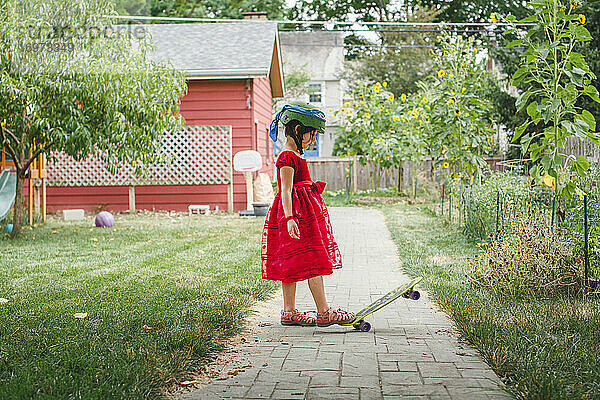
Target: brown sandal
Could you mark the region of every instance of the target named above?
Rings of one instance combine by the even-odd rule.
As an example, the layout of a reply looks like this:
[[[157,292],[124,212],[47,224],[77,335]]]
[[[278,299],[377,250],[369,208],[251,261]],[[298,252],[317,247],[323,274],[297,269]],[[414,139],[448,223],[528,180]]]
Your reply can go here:
[[[328,310],[322,313],[317,313],[317,317],[316,322],[317,326],[321,327],[325,327],[334,324],[341,324],[339,325],[347,324],[351,322],[355,319],[355,314],[350,312],[345,311],[340,308],[334,309],[330,307]]]
[[[314,316],[310,316],[303,312],[301,312],[296,309],[290,311],[281,311],[281,324],[288,326],[316,326],[316,319]]]

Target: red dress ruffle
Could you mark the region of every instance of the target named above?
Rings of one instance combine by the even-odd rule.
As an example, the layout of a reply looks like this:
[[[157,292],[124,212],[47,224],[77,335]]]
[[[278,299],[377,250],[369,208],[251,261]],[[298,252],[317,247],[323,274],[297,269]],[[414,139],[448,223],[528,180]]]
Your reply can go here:
[[[283,151],[276,162],[278,183],[281,188],[280,167],[287,166],[294,168],[294,185],[292,191],[292,209],[300,230],[300,239],[292,239],[287,230],[287,222],[282,221],[285,216],[281,199],[279,191],[267,213],[262,235],[261,257],[262,261],[262,275],[263,279],[293,282],[304,280],[314,276],[331,274],[333,270],[342,267],[341,254],[333,236],[329,215],[321,194],[325,186],[324,182],[312,182],[306,161],[291,151]]]

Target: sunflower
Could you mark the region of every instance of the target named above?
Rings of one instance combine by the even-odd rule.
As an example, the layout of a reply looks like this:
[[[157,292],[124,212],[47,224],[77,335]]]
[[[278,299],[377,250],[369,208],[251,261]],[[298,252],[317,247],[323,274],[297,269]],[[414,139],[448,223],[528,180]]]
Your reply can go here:
[[[383,83],[383,87],[387,87],[387,83],[388,84],[385,80]]]
[[[426,104],[428,103],[428,99],[424,97],[422,100],[423,103]]]
[[[448,162],[444,162],[443,165],[444,168],[448,168],[449,167],[449,163]]]
[[[403,102],[406,101],[407,97],[405,93],[402,93],[401,95],[401,99]]]
[[[459,116],[460,115],[460,111],[456,110],[454,110],[455,115]]]
[[[395,114],[392,118],[394,122],[396,122],[400,121],[400,118],[396,115]]]
[[[407,130],[403,130],[402,133],[402,134],[406,135],[407,134]]]
[[[492,23],[497,23],[498,21],[496,16],[495,13],[491,13],[490,16]]]
[[[581,14],[580,15],[579,13],[578,18],[581,24],[585,24],[586,20],[586,19],[585,15]]]
[[[438,73],[438,77],[441,78],[444,76],[445,72],[444,70],[439,70]]]

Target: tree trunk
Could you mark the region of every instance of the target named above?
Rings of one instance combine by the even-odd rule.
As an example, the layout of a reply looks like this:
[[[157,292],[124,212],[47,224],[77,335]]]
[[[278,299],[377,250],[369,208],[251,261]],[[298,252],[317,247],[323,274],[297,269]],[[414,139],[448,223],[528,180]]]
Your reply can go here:
[[[22,175],[20,170],[17,170],[17,174],[16,191],[15,201],[13,211],[13,224],[12,237],[15,237],[19,235],[21,227],[22,214],[23,206],[23,193],[25,177]]]

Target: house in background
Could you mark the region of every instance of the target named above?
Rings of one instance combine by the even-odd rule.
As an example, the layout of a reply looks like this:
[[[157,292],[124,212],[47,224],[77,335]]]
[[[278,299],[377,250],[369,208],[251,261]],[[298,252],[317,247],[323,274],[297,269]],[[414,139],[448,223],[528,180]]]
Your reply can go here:
[[[318,135],[318,141],[313,147],[305,152],[307,157],[331,156],[336,132],[339,125],[332,113],[342,107],[342,99],[343,83],[339,77],[344,65],[344,33],[333,31],[287,31],[281,30],[279,34],[284,64],[283,68],[286,75],[293,71],[305,71],[311,79],[307,84],[306,91],[301,98],[285,97],[285,101],[300,100],[316,106],[325,112],[327,121],[324,135]],[[279,140],[275,148],[281,148],[282,144]],[[279,135],[280,139],[285,135]]]
[[[180,165],[191,168],[183,178],[151,181],[163,184],[135,184],[135,205],[137,209],[151,209],[185,211],[190,204],[208,204],[213,208],[241,210],[246,209],[246,187],[243,173],[233,171],[231,184],[231,157],[240,150],[256,150],[262,155],[263,171],[271,175],[273,170],[273,151],[267,129],[272,117],[272,99],[284,96],[283,75],[277,23],[266,21],[242,21],[229,23],[194,23],[145,25],[145,32],[151,36],[156,48],[149,56],[155,62],[170,61],[174,67],[185,71],[187,79],[187,94],[181,98],[180,111],[186,122],[185,132],[190,136],[181,147],[172,151]],[[104,204],[108,210],[119,211],[130,209],[131,184],[112,178],[90,180],[89,165],[66,163],[54,166],[54,175],[49,165],[49,186],[47,196],[48,210],[54,212],[69,208],[83,208],[91,211]],[[203,126],[225,126],[230,135],[228,160],[213,156],[206,146],[212,139]],[[194,183],[200,174],[212,175],[210,169],[223,169],[221,179],[227,182],[200,184]],[[193,172],[194,163],[205,162],[203,171]],[[196,139],[204,134],[202,141]]]

